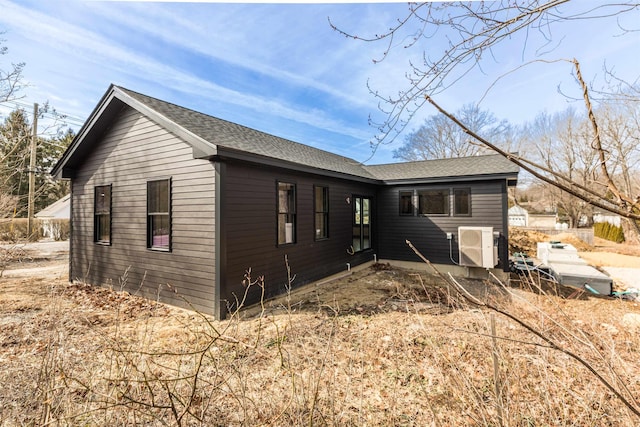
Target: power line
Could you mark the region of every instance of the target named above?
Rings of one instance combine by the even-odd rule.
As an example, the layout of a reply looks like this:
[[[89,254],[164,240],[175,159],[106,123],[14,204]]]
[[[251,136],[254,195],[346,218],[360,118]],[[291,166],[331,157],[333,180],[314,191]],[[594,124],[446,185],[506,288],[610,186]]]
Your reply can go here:
[[[56,118],[53,112],[54,110],[60,116],[71,121],[76,121],[82,123],[86,120],[80,117],[65,113],[55,109],[52,111],[41,111],[40,114],[42,116],[47,116],[51,118]],[[19,108],[31,110],[32,106],[26,103],[14,100],[10,100],[8,101],[0,102],[0,104],[13,104],[14,107],[19,107]]]
[[[79,117],[66,114],[57,110],[54,112],[41,112],[39,116],[40,117],[46,118],[54,120],[59,120],[67,122],[76,125],[81,126],[85,120]]]
[[[57,119],[62,120],[68,122],[73,125],[79,126],[83,125],[86,119],[76,116],[62,112],[54,108],[55,113],[58,113],[57,117],[53,112],[46,111],[39,114],[42,116],[51,119]],[[0,104],[12,104],[14,107],[31,110],[32,105],[27,103],[16,100],[9,100],[7,101],[0,102]]]

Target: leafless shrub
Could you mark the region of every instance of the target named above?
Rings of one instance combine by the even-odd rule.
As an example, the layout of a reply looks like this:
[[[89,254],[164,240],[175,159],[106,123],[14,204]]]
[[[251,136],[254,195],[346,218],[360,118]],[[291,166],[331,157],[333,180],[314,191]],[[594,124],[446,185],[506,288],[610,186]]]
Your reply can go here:
[[[473,305],[491,310],[500,314],[533,336],[534,340],[520,343],[534,347],[539,347],[561,353],[583,367],[595,379],[601,383],[612,398],[617,399],[636,419],[640,417],[640,405],[628,386],[635,381],[629,372],[620,373],[621,362],[610,340],[601,338],[601,334],[595,331],[576,327],[572,320],[553,299],[545,291],[530,275],[529,287],[538,289],[539,294],[547,297],[543,300],[538,299],[535,304],[525,298],[521,298],[529,308],[528,313],[514,313],[512,309],[501,307],[491,301],[484,301],[470,294],[450,273],[446,276],[440,274],[433,266],[408,240],[407,243],[426,264],[449,285],[457,290],[459,294]],[[496,276],[492,276],[501,287],[516,297]],[[503,420],[503,409],[501,401],[498,405],[500,425]],[[492,325],[491,337],[496,340],[495,327]],[[495,359],[497,355],[494,349],[494,368],[498,365]],[[495,399],[501,398],[501,394],[496,393]],[[603,418],[591,421],[603,422]],[[497,390],[500,385],[493,383]],[[547,310],[551,304],[553,311]]]
[[[0,191],[0,219],[8,218],[12,217],[16,211],[17,205],[17,197],[6,193],[7,192]]]
[[[5,271],[9,265],[22,262],[30,259],[31,257],[29,253],[24,249],[24,245],[17,244],[8,245],[0,246],[0,278],[2,278]]]
[[[44,237],[48,237],[53,239],[56,241],[63,241],[69,239],[70,231],[70,219],[44,219],[39,221],[40,235]]]
[[[27,240],[32,241],[40,240],[43,236],[42,231],[41,221],[37,219],[34,220],[34,225],[31,237],[28,235],[27,226],[27,218],[11,218],[9,219],[0,219],[0,242],[5,242],[14,243]]]
[[[126,293],[76,284],[43,282],[9,310],[8,299],[0,299],[0,346],[5,350],[5,368],[0,374],[1,421],[21,425],[273,425],[486,425],[637,425],[637,416],[578,362],[503,314],[497,315],[492,328],[491,309],[463,299],[453,286],[428,273],[383,269],[341,279],[335,289],[352,286],[361,301],[351,301],[318,294],[315,304],[298,304],[299,294],[292,290],[276,302],[280,310],[272,311],[265,300],[251,316],[240,307],[227,320],[219,322],[197,312],[174,309]],[[637,338],[612,324],[604,334],[601,320],[593,321],[599,304],[612,304],[600,309],[610,318],[632,306],[621,301],[567,300],[559,296],[500,287],[494,283],[478,286],[473,295],[521,319],[557,344],[583,358],[631,403],[639,391],[637,372]],[[247,272],[246,286],[264,286],[264,279]],[[375,303],[368,309],[362,300],[376,291]],[[47,304],[38,310],[33,301],[40,295]]]

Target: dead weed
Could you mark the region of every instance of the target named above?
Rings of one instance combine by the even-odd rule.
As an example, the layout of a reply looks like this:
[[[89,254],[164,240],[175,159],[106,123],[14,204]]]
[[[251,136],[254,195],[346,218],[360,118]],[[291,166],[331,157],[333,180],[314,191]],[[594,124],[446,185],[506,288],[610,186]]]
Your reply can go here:
[[[470,306],[435,278],[427,274],[378,266],[321,286],[310,286],[268,303],[263,311],[218,322],[194,313],[168,307],[121,292],[78,285],[68,285],[64,280],[4,278],[0,284],[0,383],[0,425],[260,425],[389,426],[498,425],[501,418],[505,425],[637,425],[638,419],[581,365],[508,319],[497,315],[494,334],[487,309]],[[579,301],[476,282],[464,282],[476,296],[509,311],[583,357],[632,400],[640,394],[639,358],[640,338],[622,327],[621,316],[640,312],[637,303],[591,299]]]

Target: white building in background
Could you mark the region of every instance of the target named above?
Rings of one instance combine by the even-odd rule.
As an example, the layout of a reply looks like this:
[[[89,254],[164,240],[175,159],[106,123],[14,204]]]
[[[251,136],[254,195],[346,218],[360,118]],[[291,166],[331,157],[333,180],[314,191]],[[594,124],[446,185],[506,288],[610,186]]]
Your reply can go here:
[[[43,233],[43,237],[48,238],[55,238],[54,226],[50,220],[63,219],[70,219],[70,193],[35,214],[35,218],[42,220]]]
[[[509,226],[518,227],[522,227],[544,229],[557,229],[557,214],[553,213],[543,213],[537,214],[529,213],[524,207],[517,205],[515,205],[508,210],[508,222]]]
[[[522,207],[518,205],[515,205],[508,210],[508,225],[516,227],[527,227],[528,223],[528,218],[529,214],[527,210]]]
[[[599,212],[594,212],[593,219],[593,223],[606,222],[619,227],[621,226],[621,218],[619,215],[611,213],[604,211]]]
[[[528,223],[527,227],[531,228],[546,229],[556,229],[556,226],[558,218],[557,214],[553,213],[548,214],[529,214],[528,219]]]

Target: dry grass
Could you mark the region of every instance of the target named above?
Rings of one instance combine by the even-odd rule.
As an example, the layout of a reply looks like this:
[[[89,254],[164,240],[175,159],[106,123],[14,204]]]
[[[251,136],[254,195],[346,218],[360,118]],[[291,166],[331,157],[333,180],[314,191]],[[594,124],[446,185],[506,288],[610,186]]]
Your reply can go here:
[[[505,316],[496,315],[495,345],[490,326],[491,310],[469,306],[431,275],[394,269],[365,270],[332,283],[294,292],[256,311],[219,323],[202,316],[157,304],[121,292],[67,284],[62,265],[58,273],[40,277],[5,277],[0,283],[0,425],[171,425],[240,426],[244,425],[413,426],[479,425],[484,426],[592,425],[635,426],[640,421],[615,395],[574,359],[550,346]],[[636,406],[635,397],[640,396],[639,331],[621,326],[624,314],[640,314],[638,303],[605,299],[571,300],[492,285],[467,282],[476,296],[511,313],[586,360]]]

